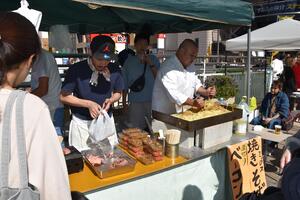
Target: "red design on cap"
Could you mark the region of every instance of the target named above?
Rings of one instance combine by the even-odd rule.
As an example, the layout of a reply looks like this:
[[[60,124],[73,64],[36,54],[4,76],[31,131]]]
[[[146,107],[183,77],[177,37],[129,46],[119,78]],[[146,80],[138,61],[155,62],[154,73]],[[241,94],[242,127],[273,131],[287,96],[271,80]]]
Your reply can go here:
[[[110,52],[109,46],[107,45],[106,45],[103,50],[103,52]]]

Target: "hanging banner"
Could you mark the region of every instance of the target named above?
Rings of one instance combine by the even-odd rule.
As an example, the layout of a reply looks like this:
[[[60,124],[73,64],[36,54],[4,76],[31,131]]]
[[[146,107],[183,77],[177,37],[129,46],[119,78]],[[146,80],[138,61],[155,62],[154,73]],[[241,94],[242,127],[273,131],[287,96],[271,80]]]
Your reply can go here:
[[[266,183],[265,173],[262,154],[262,142],[261,137],[256,137],[227,147],[229,168],[230,177],[233,194],[233,199],[238,200],[244,193],[257,191],[255,192],[263,193],[267,186]]]
[[[124,43],[125,45],[126,41],[126,35],[124,34],[112,33],[114,34],[90,34],[91,38],[92,39],[97,36],[99,35],[103,35],[111,37],[115,43]]]
[[[295,14],[299,12],[300,8],[300,4],[299,0],[286,0],[284,1],[276,1],[268,3],[256,4],[253,6],[254,12],[256,17],[262,17],[267,16],[278,15]]]

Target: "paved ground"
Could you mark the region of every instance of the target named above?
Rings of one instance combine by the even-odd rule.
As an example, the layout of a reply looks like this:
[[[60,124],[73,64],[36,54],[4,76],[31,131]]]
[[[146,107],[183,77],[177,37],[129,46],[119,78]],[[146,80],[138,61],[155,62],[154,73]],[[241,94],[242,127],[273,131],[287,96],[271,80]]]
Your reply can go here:
[[[283,152],[284,144],[284,142],[282,142],[278,145],[278,149],[275,150],[274,155],[268,156],[267,156],[265,168],[266,173],[266,177],[268,186],[277,186],[279,181],[280,181],[281,176],[280,173],[280,159]],[[300,130],[300,124],[299,122],[295,122],[293,127],[289,132],[289,134],[293,135],[294,134],[299,130]]]

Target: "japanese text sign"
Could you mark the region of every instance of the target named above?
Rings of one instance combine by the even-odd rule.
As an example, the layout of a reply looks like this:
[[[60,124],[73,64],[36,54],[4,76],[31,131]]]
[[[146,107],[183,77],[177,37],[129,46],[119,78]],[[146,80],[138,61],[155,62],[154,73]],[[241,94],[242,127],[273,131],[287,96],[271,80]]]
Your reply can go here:
[[[229,170],[231,183],[233,194],[233,199],[236,200],[240,198],[244,193],[251,192],[255,191],[261,193],[266,189],[266,181],[263,161],[262,152],[262,142],[261,137],[256,137],[227,147],[229,164]]]

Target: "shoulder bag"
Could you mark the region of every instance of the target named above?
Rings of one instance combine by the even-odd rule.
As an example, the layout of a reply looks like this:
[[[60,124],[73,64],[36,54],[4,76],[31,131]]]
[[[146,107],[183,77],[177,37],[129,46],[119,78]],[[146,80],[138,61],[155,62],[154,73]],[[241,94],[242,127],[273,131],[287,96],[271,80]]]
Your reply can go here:
[[[290,110],[288,116],[289,117],[282,119],[282,129],[287,131],[291,129],[292,129],[294,122],[294,117],[292,116]]]
[[[131,85],[129,88],[131,91],[135,92],[139,92],[143,90],[145,83],[145,73],[147,64],[145,62],[144,67],[143,74],[136,79]]]
[[[16,90],[17,91],[12,91],[7,101],[4,112],[3,117],[2,143],[0,166],[0,200],[39,200],[40,196],[38,190],[33,186],[29,184],[28,176],[26,146],[25,140],[24,129],[23,104],[26,93],[22,91]],[[12,108],[16,100],[16,117],[17,145],[19,164],[20,184],[19,188],[11,188],[8,186],[9,168],[11,144],[11,120]]]

